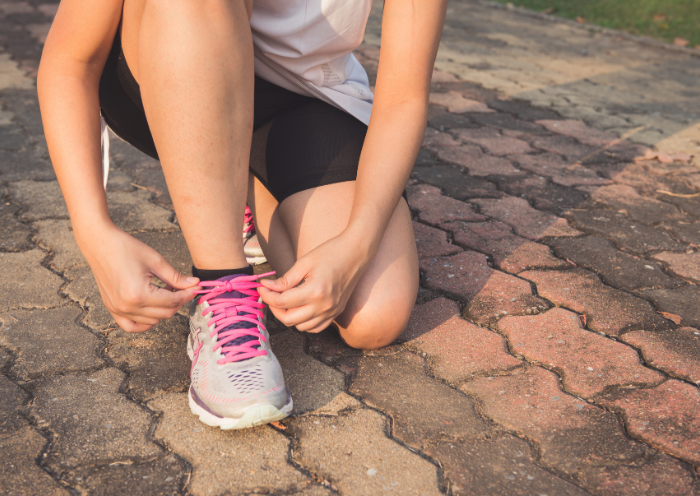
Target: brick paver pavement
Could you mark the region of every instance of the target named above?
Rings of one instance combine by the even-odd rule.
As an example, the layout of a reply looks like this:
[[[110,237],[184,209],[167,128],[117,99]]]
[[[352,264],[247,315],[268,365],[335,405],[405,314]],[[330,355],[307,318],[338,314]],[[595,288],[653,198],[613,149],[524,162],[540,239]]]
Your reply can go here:
[[[421,289],[412,320],[396,345],[367,353],[347,348],[332,329],[318,335],[299,334],[270,319],[271,337],[295,399],[295,414],[277,427],[265,426],[240,432],[222,432],[199,423],[186,406],[189,366],[185,351],[187,324],[185,311],[146,334],[130,335],[117,329],[102,304],[92,276],[73,240],[67,213],[48,160],[34,84],[42,43],[57,5],[40,0],[0,2],[0,350],[0,494],[359,494],[547,495],[700,494],[700,152],[700,58],[697,53],[475,1],[451,1],[432,89],[429,128],[408,189],[421,263]],[[108,197],[115,223],[162,253],[177,268],[187,272],[190,262],[159,165],[114,139]],[[377,63],[381,2],[376,3],[359,57],[373,76]]]

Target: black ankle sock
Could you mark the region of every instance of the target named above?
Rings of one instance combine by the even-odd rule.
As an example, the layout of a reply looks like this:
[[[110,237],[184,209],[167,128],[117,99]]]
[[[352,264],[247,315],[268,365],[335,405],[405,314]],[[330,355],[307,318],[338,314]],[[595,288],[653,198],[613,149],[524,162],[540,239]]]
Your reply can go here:
[[[233,269],[211,270],[198,269],[193,266],[192,269],[192,275],[200,279],[200,281],[212,281],[227,276],[237,274],[254,275],[253,266],[249,265],[243,268]]]

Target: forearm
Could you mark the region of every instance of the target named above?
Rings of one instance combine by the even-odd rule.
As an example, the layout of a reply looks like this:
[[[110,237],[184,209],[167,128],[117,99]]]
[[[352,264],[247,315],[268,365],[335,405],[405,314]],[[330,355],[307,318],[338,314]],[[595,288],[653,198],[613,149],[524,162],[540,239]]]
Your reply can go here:
[[[102,175],[100,136],[100,113],[98,91],[99,78],[89,66],[82,67],[79,63],[42,61],[37,85],[44,129],[51,159],[70,214],[75,235],[79,244],[87,237],[99,230],[113,226],[108,213]]]
[[[427,103],[421,98],[414,99],[383,106],[375,106],[366,137],[359,164],[352,212],[346,232],[354,239],[363,241],[355,248],[361,250],[369,260],[376,254],[385,231],[408,180],[423,138],[427,116]]]

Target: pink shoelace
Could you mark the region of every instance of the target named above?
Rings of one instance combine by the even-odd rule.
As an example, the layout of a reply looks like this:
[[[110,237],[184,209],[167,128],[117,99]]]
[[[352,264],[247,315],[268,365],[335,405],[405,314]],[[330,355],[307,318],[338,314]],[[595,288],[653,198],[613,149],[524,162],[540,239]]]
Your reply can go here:
[[[248,205],[246,205],[244,215],[244,233],[248,234],[250,232],[255,230],[253,215]]]
[[[258,326],[266,329],[258,319],[262,317],[263,303],[258,301],[259,295],[256,288],[263,286],[256,279],[274,274],[275,271],[255,276],[240,276],[228,281],[203,281],[198,284],[205,289],[194,292],[202,295],[200,303],[206,301],[211,305],[202,311],[202,316],[213,313],[210,323],[216,323],[210,334],[211,339],[216,339],[216,343],[213,348],[214,351],[232,341],[243,336],[250,336],[257,338],[238,345],[229,345],[221,350],[225,357],[216,361],[219,365],[243,360],[249,358],[266,355],[266,351],[253,347],[259,339],[266,341],[265,336],[259,331]],[[219,298],[225,293],[234,291],[238,292],[246,296],[240,298]],[[225,328],[239,322],[248,322],[252,326],[246,328],[230,329]]]

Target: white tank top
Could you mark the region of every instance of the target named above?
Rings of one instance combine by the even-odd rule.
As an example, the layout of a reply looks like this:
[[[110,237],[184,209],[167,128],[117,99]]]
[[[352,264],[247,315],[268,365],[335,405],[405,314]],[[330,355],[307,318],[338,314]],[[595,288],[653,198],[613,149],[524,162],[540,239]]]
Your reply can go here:
[[[319,98],[340,108],[368,125],[373,99],[366,72],[351,52],[362,43],[371,7],[372,0],[254,0],[251,24],[255,53],[255,73],[264,79],[294,92]]]

